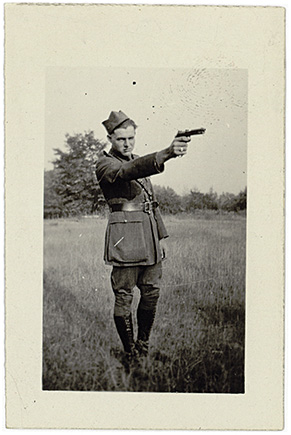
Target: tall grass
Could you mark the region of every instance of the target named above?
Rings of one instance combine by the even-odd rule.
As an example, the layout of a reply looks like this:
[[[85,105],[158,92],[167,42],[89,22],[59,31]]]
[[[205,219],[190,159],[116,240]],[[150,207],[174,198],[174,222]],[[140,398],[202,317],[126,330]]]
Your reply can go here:
[[[103,250],[106,219],[57,220],[45,221],[44,226],[43,367],[43,389],[51,390],[173,392],[244,393],[245,256],[246,222],[244,218],[227,220],[220,218],[213,220],[167,218],[166,223],[170,236],[168,240],[168,258],[164,261],[163,280],[156,318],[151,336],[149,356],[137,367],[127,373],[122,364],[122,348],[113,323],[113,311],[114,299],[110,284],[110,267],[103,264]],[[137,307],[139,295],[136,289],[133,305],[133,313]],[[136,318],[134,324],[136,331]]]

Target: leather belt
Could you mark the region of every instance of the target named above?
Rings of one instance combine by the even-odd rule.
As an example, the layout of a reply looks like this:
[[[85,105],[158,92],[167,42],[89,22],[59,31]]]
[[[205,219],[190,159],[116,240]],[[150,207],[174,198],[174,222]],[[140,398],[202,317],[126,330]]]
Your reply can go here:
[[[111,212],[122,211],[142,211],[146,213],[150,214],[153,209],[157,208],[159,204],[158,203],[157,201],[145,201],[147,202],[139,203],[129,202],[117,204],[114,204],[110,205],[110,210]]]

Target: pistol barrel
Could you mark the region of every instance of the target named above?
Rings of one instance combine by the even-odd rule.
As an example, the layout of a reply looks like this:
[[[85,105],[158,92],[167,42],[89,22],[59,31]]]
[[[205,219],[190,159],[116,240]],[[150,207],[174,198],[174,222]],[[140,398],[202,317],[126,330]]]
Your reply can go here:
[[[178,131],[178,134],[177,132],[176,137],[180,137],[184,136],[189,137],[193,135],[197,135],[204,134],[206,130],[205,128],[201,128],[199,129],[188,130],[182,131]]]

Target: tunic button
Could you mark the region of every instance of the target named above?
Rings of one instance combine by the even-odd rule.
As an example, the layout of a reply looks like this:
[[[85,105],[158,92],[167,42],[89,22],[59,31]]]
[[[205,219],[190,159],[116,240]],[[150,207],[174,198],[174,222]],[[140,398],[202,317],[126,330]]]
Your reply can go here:
[[[124,223],[127,223],[127,220],[125,218]]]

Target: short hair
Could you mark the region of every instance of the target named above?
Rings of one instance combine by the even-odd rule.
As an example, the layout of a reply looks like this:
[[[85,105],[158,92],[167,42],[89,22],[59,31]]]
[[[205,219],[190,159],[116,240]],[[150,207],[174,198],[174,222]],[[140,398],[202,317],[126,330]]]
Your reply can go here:
[[[138,126],[137,126],[133,120],[129,119],[126,120],[116,127],[114,129],[111,133],[111,134],[115,132],[114,131],[120,128],[126,128],[130,126],[133,126],[135,130],[136,130]]]

